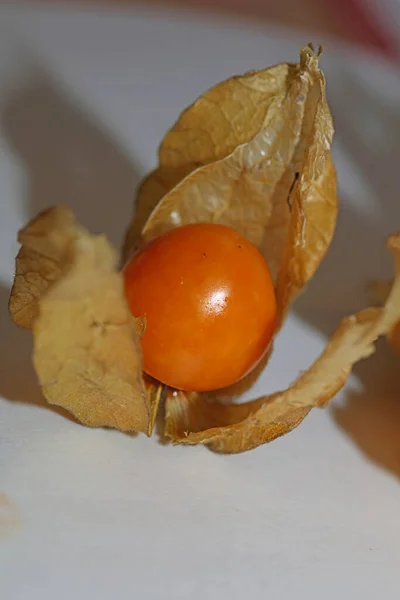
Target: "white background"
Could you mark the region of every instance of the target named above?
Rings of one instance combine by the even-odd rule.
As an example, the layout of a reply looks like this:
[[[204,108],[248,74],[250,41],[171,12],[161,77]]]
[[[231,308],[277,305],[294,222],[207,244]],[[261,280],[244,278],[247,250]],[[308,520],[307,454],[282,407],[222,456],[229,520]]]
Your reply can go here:
[[[326,411],[315,410],[295,432],[255,451],[235,456],[218,456],[201,447],[183,448],[162,444],[159,439],[84,428],[44,404],[31,370],[29,335],[10,324],[6,308],[17,245],[14,234],[27,219],[49,204],[68,202],[92,231],[104,231],[118,244],[131,214],[133,191],[140,177],[155,164],[157,144],[182,109],[205,89],[230,75],[284,61],[296,61],[299,47],[310,39],[279,30],[250,30],[249,26],[180,14],[138,11],[114,12],[16,9],[2,6],[0,14],[0,108],[2,124],[0,175],[0,456],[0,597],[9,600],[164,598],[241,599],[247,594],[259,598],[320,600],[398,598],[400,551],[400,364],[383,343],[377,355],[359,366],[344,391]],[[399,187],[400,91],[399,73],[387,64],[324,39],[326,47],[322,62],[328,81],[328,95],[336,121],[335,161],[339,172],[341,210],[336,239],[314,282],[297,304],[281,336],[270,367],[252,396],[287,385],[315,358],[340,317],[366,305],[365,280],[390,271],[391,265],[383,247],[386,234],[400,228]]]

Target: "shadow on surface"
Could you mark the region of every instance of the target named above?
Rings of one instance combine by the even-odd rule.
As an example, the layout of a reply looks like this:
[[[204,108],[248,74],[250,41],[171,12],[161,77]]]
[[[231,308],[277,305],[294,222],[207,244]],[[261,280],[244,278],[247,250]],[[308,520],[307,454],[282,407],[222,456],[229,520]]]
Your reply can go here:
[[[74,421],[73,417],[65,410],[48,404],[44,399],[41,393],[32,364],[32,345],[30,332],[18,328],[11,320],[8,313],[8,307],[9,289],[1,283],[0,288],[0,329],[1,333],[0,342],[0,396],[7,400],[46,408],[69,419]]]
[[[138,181],[138,176],[129,160],[102,128],[62,91],[46,73],[35,68],[25,80],[24,85],[2,99],[2,112],[3,132],[9,146],[25,168],[28,182],[27,197],[22,199],[26,221],[47,207],[57,204],[64,204],[71,207],[81,222],[91,231],[97,233],[104,232],[115,245],[119,248],[132,211],[134,189]],[[43,399],[31,363],[31,339],[29,333],[18,329],[10,320],[7,309],[9,289],[3,285],[0,289],[0,371],[0,394],[9,400],[49,407]],[[66,415],[62,410],[52,409]]]
[[[333,410],[333,415],[336,423],[341,427],[366,455],[369,459],[400,477],[400,391],[399,378],[400,362],[399,357],[394,354],[385,341],[381,340],[377,345],[377,351],[374,356],[357,364],[353,372],[361,382],[363,387],[360,391],[350,389],[346,396],[346,402],[344,406],[336,406]]]
[[[28,177],[28,197],[26,203],[27,219],[53,204],[65,204],[71,207],[80,221],[94,233],[105,233],[114,244],[119,247],[131,216],[134,189],[138,182],[138,176],[129,160],[108,135],[85,111],[67,97],[43,71],[37,69],[31,75],[27,84],[4,99],[2,112],[3,130],[8,143],[25,167]]]
[[[400,229],[400,203],[396,201],[398,194],[398,151],[400,135],[400,112],[397,106],[383,106],[375,93],[356,78],[344,71],[342,83],[337,90],[329,90],[329,97],[335,119],[337,138],[343,150],[371,187],[376,203],[368,219],[368,210],[357,209],[344,195],[340,195],[340,213],[335,237],[327,256],[304,296],[296,303],[295,310],[300,317],[329,337],[342,317],[357,311],[368,305],[366,286],[368,280],[393,273],[391,258],[385,247],[386,238],[391,233]],[[400,476],[400,362],[383,339],[378,345],[377,354],[355,366],[354,373],[361,383],[361,391],[345,391],[345,405],[333,410],[335,421],[370,459]],[[367,131],[361,127],[368,122],[371,126]],[[380,131],[372,138],[371,130]]]

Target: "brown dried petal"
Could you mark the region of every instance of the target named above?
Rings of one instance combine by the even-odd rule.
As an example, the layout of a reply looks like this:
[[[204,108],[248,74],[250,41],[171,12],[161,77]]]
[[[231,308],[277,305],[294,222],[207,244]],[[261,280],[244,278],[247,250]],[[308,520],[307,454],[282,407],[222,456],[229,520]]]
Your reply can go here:
[[[122,275],[116,270],[117,254],[103,236],[91,236],[81,227],[63,257],[64,264],[58,264],[57,280],[40,296],[36,297],[38,315],[32,325],[34,344],[33,361],[45,397],[49,403],[58,405],[68,410],[82,423],[89,426],[107,426],[126,431],[142,431],[150,435],[153,425],[153,407],[157,401],[157,393],[153,385],[145,387],[142,377],[140,344],[136,331],[135,322],[131,316],[125,299]],[[43,247],[48,247],[46,237],[53,238],[54,231],[51,227],[42,230]],[[59,215],[59,209],[54,209],[53,215]],[[54,223],[54,219],[49,219],[47,214],[47,223]]]
[[[285,89],[287,77],[293,77],[298,71],[298,65],[281,64],[259,71],[254,71],[223,81],[207,91],[182,113],[178,120],[164,138],[159,148],[159,166],[143,182],[137,194],[136,213],[127,237],[125,248],[127,254],[137,247],[143,227],[151,213],[162,197],[189,174],[196,169],[226,157],[239,146],[248,142],[260,131],[267,120],[269,110],[275,99]]]
[[[58,206],[44,211],[26,225],[18,234],[18,240],[22,246],[16,258],[16,272],[9,303],[10,316],[17,325],[30,329],[38,313],[38,300],[54,281],[58,279],[67,259],[70,245],[82,231],[70,209],[62,206]]]
[[[18,240],[22,246],[16,258],[16,271],[9,301],[9,311],[14,323],[23,328],[31,329],[34,321],[38,315],[38,302],[40,298],[54,282],[58,280],[70,257],[70,246],[79,236],[84,234],[85,230],[78,223],[73,213],[69,208],[62,206],[56,206],[46,209],[28,223],[18,234]],[[146,326],[146,320],[144,316],[135,319],[136,334],[141,338],[144,334]]]
[[[396,274],[391,291],[383,308],[368,309],[344,319],[328,343],[322,354],[308,370],[300,376],[294,384],[284,391],[241,405],[221,405],[209,403],[203,396],[195,394],[186,396],[178,392],[172,393],[167,397],[166,408],[166,434],[178,443],[191,444],[204,443],[217,452],[232,453],[245,451],[272,440],[290,431],[299,424],[313,407],[323,407],[343,386],[354,364],[374,352],[374,344],[377,337],[390,331],[400,319],[400,234],[389,238],[388,247],[394,252],[396,263]]]

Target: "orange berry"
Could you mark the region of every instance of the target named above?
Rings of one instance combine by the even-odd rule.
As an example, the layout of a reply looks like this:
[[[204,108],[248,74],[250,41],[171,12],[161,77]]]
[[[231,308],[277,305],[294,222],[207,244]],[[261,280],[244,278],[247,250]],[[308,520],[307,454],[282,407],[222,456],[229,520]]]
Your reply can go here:
[[[198,223],[174,229],[148,243],[124,266],[125,289],[128,302],[133,316],[146,316],[146,330],[142,340],[143,366],[146,373],[169,386],[188,391],[206,391],[222,388],[239,380],[255,367],[267,350],[274,331],[276,319],[276,302],[274,288],[267,264],[256,247],[231,228],[222,225]]]

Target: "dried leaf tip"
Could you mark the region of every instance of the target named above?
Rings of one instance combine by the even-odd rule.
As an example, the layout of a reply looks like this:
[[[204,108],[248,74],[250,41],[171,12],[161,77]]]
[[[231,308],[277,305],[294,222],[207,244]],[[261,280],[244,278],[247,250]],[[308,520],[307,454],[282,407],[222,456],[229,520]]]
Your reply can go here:
[[[302,70],[307,69],[314,71],[319,70],[319,61],[323,51],[323,46],[319,45],[316,51],[312,42],[300,49],[300,66]]]
[[[322,55],[323,51],[323,46],[320,44],[319,43],[318,48],[316,51],[314,45],[311,41],[305,48],[309,48],[316,57],[318,58]]]

